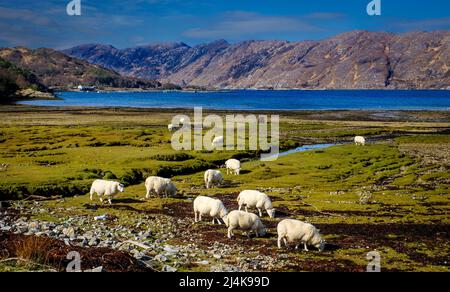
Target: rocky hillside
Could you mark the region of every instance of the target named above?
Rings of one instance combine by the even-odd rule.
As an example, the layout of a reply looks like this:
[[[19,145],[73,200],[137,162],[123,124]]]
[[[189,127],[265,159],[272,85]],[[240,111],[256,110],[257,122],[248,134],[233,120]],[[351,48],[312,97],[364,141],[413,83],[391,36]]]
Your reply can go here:
[[[47,98],[53,98],[51,91],[46,86],[42,84],[34,74],[27,70],[20,68],[9,62],[1,58],[0,59],[0,103],[8,103],[12,101],[20,99]]]
[[[85,45],[68,49],[65,53],[114,70],[122,74],[184,85],[199,86],[211,88],[272,88],[279,89],[290,88],[313,89],[450,89],[450,31],[415,32],[398,35],[380,32],[354,31],[321,41],[288,42],[280,41],[247,41],[231,45],[223,41],[191,47],[183,43],[156,45],[119,50],[111,46],[97,45]]]
[[[32,50],[27,48],[20,47],[16,48],[8,48],[0,49],[0,57],[34,74],[40,82],[46,86],[53,88],[64,89],[75,87],[79,85],[90,86],[96,86],[100,88],[155,88],[161,86],[159,82],[147,80],[143,80],[131,77],[124,77],[110,69],[105,69],[97,65],[91,64],[85,61],[70,57],[61,52],[50,49],[40,49]]]

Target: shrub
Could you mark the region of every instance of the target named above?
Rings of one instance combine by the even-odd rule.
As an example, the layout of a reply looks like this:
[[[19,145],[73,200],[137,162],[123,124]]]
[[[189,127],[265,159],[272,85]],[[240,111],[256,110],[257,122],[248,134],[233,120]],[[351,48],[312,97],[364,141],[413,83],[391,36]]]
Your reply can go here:
[[[113,173],[110,171],[106,171],[104,174],[103,179],[108,180],[112,180],[117,179],[117,176]]]
[[[126,186],[138,184],[144,181],[144,175],[143,171],[137,169],[133,169],[127,172],[121,177],[120,182]]]
[[[14,250],[16,257],[22,260],[29,262],[29,264],[38,263],[36,264],[47,265],[49,262],[49,256],[53,245],[53,241],[49,238],[45,237],[32,236],[28,236],[14,244]]]
[[[177,162],[189,160],[194,159],[195,157],[191,155],[184,153],[174,153],[176,154],[172,154],[164,155],[160,154],[152,156],[151,159],[159,161],[173,161]]]

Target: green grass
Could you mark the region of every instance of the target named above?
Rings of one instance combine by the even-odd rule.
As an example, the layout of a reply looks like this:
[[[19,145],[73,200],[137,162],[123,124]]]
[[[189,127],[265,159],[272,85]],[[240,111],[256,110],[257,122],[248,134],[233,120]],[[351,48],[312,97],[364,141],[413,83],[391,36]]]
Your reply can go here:
[[[429,146],[440,148],[444,154],[449,148],[449,135],[437,135],[443,129],[427,123],[410,125],[406,123],[347,122],[307,121],[293,117],[283,118],[280,125],[282,142],[285,148],[294,148],[304,140],[319,143],[328,138],[347,141],[356,135],[379,135],[407,132],[411,134],[389,141],[379,141],[360,148],[350,144],[336,146],[326,149],[289,155],[272,162],[262,162],[251,158],[256,153],[248,151],[191,151],[175,152],[170,145],[170,134],[165,127],[171,118],[170,114],[152,114],[141,116],[122,112],[114,113],[104,112],[98,115],[81,115],[42,113],[27,113],[17,120],[15,115],[7,115],[0,123],[0,162],[11,165],[6,171],[0,171],[0,199],[9,197],[22,198],[30,194],[45,196],[67,196],[64,200],[44,201],[44,205],[55,210],[55,214],[33,214],[33,219],[57,222],[76,215],[97,216],[106,212],[119,218],[117,224],[127,225],[142,212],[158,214],[167,205],[192,202],[188,199],[200,195],[218,196],[233,195],[245,189],[262,189],[273,198],[275,207],[293,213],[292,217],[319,224],[450,224],[449,175],[448,161],[439,156],[438,163],[424,163],[417,153],[436,154]],[[82,207],[91,203],[87,194],[92,181],[98,178],[116,179],[127,184],[126,192],[118,196],[119,205],[127,208],[102,208],[95,210]],[[230,157],[242,158],[244,162],[241,176],[224,175],[226,183],[223,187],[210,190],[204,189],[203,170],[217,167]],[[145,189],[143,182],[147,175],[171,176],[184,198],[155,198],[144,201]],[[426,271],[443,271],[445,266],[425,266],[406,255],[387,246],[380,246],[386,267],[392,269]],[[366,263],[365,256],[367,249],[355,248],[337,250],[332,256],[338,260],[350,260],[359,265]],[[420,251],[430,256],[440,256],[449,249],[446,241],[442,251],[431,245],[420,246]],[[359,194],[363,190],[371,194],[370,204],[359,204]],[[325,260],[324,255],[297,254],[301,260]],[[327,240],[339,242],[341,234],[325,234]],[[394,241],[399,234],[386,234]],[[414,147],[407,151],[403,151],[403,146]],[[259,239],[264,243],[272,239]],[[16,267],[0,267],[6,270]]]

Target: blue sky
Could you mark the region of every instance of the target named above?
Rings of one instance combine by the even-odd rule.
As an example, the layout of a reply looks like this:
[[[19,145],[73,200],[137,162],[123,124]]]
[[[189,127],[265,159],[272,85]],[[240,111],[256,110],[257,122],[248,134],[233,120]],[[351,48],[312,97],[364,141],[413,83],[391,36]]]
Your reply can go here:
[[[92,0],[81,0],[82,8],[82,16],[67,16],[65,7],[71,0],[0,0],[0,46],[50,47],[60,49],[84,43],[98,43],[109,44],[122,48],[161,42],[181,41],[191,45],[221,39],[225,39],[232,43],[244,40],[255,39],[300,41],[308,39],[323,39],[346,31],[363,29],[375,31],[403,32],[417,30],[431,30],[450,29],[450,0],[382,0],[382,16],[371,17],[366,14],[366,7],[370,0],[139,0],[110,0],[106,1]]]

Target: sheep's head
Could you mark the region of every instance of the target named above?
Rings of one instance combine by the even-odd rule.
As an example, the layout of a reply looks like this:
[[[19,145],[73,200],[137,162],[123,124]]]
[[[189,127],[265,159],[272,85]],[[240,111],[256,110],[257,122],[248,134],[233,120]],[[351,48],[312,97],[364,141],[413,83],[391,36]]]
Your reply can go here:
[[[270,218],[275,218],[275,214],[276,212],[274,208],[270,209],[268,209],[267,212]]]
[[[126,187],[122,184],[119,184],[118,188],[119,192],[123,193],[125,188]]]
[[[226,227],[228,227],[228,219],[227,221],[228,217],[228,214],[227,214],[223,217],[222,218],[222,219]]]
[[[317,247],[319,251],[322,252],[325,250],[326,242],[323,240],[322,239],[318,245],[316,245],[316,249]]]
[[[228,211],[225,207],[225,206],[222,205],[220,211],[220,217],[223,218],[228,215]]]
[[[177,192],[177,189],[175,185],[171,184],[170,184],[167,191],[168,195],[172,197],[176,196]]]
[[[266,231],[265,227],[261,226],[258,230],[258,234],[261,236],[265,236],[267,232]]]

